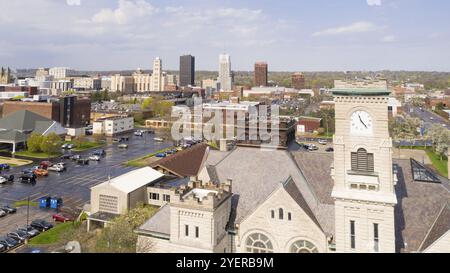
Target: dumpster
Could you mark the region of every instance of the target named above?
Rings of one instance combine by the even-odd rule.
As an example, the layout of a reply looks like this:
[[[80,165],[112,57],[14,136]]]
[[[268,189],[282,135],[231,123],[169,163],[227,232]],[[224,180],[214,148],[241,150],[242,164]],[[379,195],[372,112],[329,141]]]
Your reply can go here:
[[[50,206],[52,209],[56,209],[60,208],[63,204],[63,202],[62,198],[53,197],[55,198],[51,198],[50,202]]]
[[[47,196],[40,198],[39,201],[39,207],[42,208],[46,208],[50,207],[50,203],[51,197]]]

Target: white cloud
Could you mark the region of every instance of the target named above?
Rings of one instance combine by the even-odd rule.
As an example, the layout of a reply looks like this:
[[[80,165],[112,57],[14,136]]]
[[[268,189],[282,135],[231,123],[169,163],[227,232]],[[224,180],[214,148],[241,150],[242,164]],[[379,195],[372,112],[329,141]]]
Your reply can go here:
[[[382,5],[382,1],[380,0],[366,0],[368,5],[371,6],[380,6]]]
[[[121,25],[127,24],[129,22],[133,19],[139,18],[151,15],[159,11],[158,9],[151,5],[151,4],[144,0],[130,1],[132,0],[119,0],[119,6],[115,9],[103,9],[97,13],[92,17],[92,21],[96,23],[113,23]]]
[[[362,33],[371,32],[379,29],[376,25],[370,22],[360,21],[361,22],[356,22],[346,26],[344,26],[333,28],[326,29],[322,31],[316,32],[312,35],[315,36],[324,36],[337,35],[341,35],[355,33]]]
[[[388,35],[384,37],[383,37],[381,41],[386,43],[393,42],[397,39],[396,38],[394,35]]]
[[[80,6],[81,4],[81,0],[66,0],[67,5],[72,6]]]

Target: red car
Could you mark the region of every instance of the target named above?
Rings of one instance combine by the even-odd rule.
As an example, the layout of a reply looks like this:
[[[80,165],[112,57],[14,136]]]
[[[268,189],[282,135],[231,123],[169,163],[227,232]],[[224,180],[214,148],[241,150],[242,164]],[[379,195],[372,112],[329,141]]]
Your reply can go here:
[[[52,215],[52,219],[56,222],[62,222],[64,223],[69,221],[73,221],[76,219],[71,215],[63,213],[59,213],[57,214]]]
[[[40,164],[40,168],[46,170],[47,170],[47,168],[53,165],[51,162],[47,161],[42,161]]]

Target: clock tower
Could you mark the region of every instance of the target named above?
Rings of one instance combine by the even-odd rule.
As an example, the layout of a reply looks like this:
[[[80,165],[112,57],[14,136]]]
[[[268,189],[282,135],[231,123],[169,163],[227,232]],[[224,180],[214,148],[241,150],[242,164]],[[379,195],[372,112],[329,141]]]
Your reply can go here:
[[[397,203],[394,187],[394,179],[392,157],[392,140],[389,135],[388,124],[388,102],[389,90],[382,88],[350,88],[348,89],[334,89],[333,94],[335,103],[336,119],[336,132],[334,138],[334,168],[333,172],[334,184],[332,195],[335,201],[335,236],[337,252],[352,252],[359,253],[382,252],[395,252],[394,207]]]

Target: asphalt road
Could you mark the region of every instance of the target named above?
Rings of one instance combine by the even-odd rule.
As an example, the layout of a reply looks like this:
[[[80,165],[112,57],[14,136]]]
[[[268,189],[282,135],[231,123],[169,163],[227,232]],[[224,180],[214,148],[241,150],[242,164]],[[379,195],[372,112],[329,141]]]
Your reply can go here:
[[[145,137],[137,137],[130,135],[130,139],[127,143],[130,147],[127,149],[119,149],[117,144],[110,144],[104,148],[107,154],[100,162],[95,162],[91,161],[89,165],[85,166],[78,165],[70,160],[63,160],[67,165],[67,171],[59,174],[51,172],[48,177],[39,177],[35,185],[23,184],[17,181],[11,184],[0,185],[0,204],[10,204],[16,201],[26,200],[29,195],[31,201],[35,201],[44,196],[63,197],[65,207],[81,207],[90,200],[90,188],[103,182],[107,181],[109,176],[113,178],[135,169],[131,167],[126,167],[122,165],[125,161],[137,158],[167,147],[171,147],[171,143],[158,143],[153,140],[154,135],[150,134]],[[19,177],[22,170],[31,167],[27,166],[15,168],[2,174],[13,174]],[[84,156],[88,156],[90,151],[79,153]],[[35,163],[38,165],[39,161]]]
[[[405,105],[405,110],[407,115],[418,118],[423,122],[424,127],[426,130],[430,129],[433,125],[437,124],[445,127],[450,130],[450,122],[442,117],[436,114],[425,109],[420,109],[419,107],[415,107],[410,105]]]

